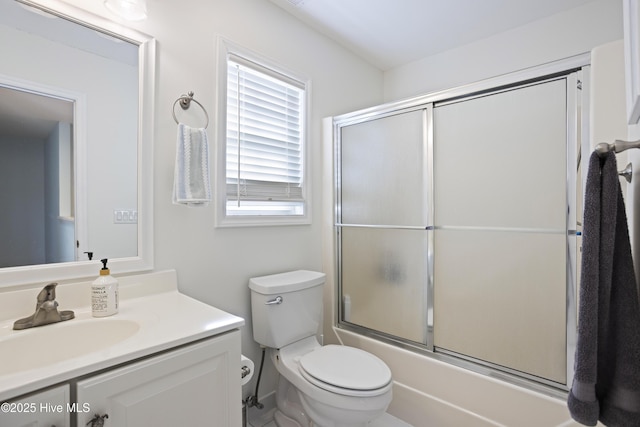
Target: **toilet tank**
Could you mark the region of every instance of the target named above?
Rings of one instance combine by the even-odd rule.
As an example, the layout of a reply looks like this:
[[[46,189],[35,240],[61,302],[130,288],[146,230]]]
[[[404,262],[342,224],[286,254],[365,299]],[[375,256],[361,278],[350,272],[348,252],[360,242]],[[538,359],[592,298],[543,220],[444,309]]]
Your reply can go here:
[[[252,321],[254,340],[260,344],[272,348],[281,348],[298,340],[315,335],[319,329],[322,317],[323,296],[322,287],[325,281],[325,273],[303,270],[289,272],[253,278],[249,282],[251,293]]]

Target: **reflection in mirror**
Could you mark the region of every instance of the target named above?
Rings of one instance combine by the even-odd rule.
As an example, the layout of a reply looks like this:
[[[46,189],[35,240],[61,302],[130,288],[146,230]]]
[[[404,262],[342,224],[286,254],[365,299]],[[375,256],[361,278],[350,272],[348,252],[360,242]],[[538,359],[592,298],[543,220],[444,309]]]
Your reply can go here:
[[[4,53],[0,65],[0,188],[8,203],[0,214],[0,285],[95,275],[95,261],[87,263],[89,251],[96,259],[109,258],[114,272],[137,271],[151,268],[151,175],[150,171],[153,87],[154,40],[149,37],[56,0],[2,0],[0,4],[0,50]]]
[[[0,189],[9,203],[5,203],[0,211],[0,267],[7,267],[70,261],[75,261],[74,236],[75,195],[73,177],[73,101],[4,86],[0,86]]]

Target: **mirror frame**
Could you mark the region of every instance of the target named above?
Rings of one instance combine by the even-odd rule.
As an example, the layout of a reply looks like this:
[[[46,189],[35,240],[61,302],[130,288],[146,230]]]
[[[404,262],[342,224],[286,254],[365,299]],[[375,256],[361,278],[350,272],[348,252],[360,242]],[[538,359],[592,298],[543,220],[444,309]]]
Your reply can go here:
[[[152,270],[154,266],[153,249],[153,140],[154,119],[156,42],[155,38],[58,0],[14,0],[20,3],[43,11],[67,20],[73,23],[97,30],[117,38],[125,40],[138,46],[139,86],[137,185],[138,222],[137,227],[137,256],[131,257],[110,259],[109,264],[111,270],[115,275]],[[0,288],[27,284],[83,278],[96,276],[100,264],[99,260],[94,260],[0,268]],[[79,161],[78,152],[82,155],[83,150],[75,150],[74,176],[86,176],[86,165]],[[74,132],[76,140],[87,142],[85,137],[75,128]]]

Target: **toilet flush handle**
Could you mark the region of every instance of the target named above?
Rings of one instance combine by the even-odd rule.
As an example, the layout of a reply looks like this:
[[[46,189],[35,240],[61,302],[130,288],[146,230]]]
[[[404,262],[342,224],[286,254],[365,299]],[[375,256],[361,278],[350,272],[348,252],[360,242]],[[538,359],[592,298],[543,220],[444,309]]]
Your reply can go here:
[[[283,303],[283,298],[280,296],[275,297],[277,298],[265,302],[265,305],[275,305]]]

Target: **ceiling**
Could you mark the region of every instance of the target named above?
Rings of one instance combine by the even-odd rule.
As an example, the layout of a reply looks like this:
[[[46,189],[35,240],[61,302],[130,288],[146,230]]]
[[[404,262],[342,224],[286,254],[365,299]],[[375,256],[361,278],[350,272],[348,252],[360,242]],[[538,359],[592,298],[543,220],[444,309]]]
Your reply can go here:
[[[376,0],[270,0],[313,28],[335,40],[381,70],[386,70],[502,32],[596,0]]]

